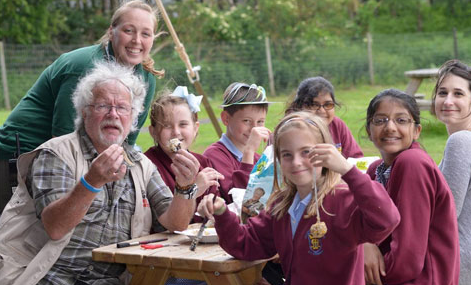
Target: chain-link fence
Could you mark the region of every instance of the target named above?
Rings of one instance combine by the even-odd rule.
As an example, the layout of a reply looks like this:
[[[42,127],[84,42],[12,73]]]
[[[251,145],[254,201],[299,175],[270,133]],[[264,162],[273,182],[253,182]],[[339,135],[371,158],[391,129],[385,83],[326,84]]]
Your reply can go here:
[[[257,41],[205,43],[184,43],[193,66],[201,65],[200,78],[205,91],[210,97],[221,96],[223,91],[231,82],[240,81],[262,85],[270,92],[270,79],[277,94],[285,94],[293,92],[301,80],[307,77],[321,75],[329,79],[336,85],[344,85],[369,84],[373,77],[376,84],[387,84],[392,85],[406,82],[404,72],[413,69],[437,67],[447,60],[456,57],[468,63],[471,58],[471,30],[445,33],[426,33],[393,35],[373,34],[371,44],[371,58],[368,54],[368,38],[352,39],[323,39],[324,45],[300,39],[271,39],[269,43],[262,37]],[[54,47],[50,45],[39,45],[29,46],[4,44],[4,52],[11,106],[15,106],[37,79],[40,73],[62,53],[79,47],[77,46],[66,46]],[[172,89],[177,85],[190,85],[183,65],[172,45],[167,45],[154,55],[157,68],[166,69],[166,77],[158,82],[158,90],[166,87]],[[5,88],[1,87],[0,106],[4,107]],[[269,78],[267,61],[271,61],[273,77]],[[268,47],[271,56],[267,57]],[[372,59],[371,65],[368,58]]]

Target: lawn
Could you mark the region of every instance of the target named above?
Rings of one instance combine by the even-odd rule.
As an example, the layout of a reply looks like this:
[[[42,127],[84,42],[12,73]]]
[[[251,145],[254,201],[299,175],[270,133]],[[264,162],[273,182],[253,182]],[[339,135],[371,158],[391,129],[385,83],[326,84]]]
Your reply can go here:
[[[336,114],[345,121],[363,150],[366,156],[379,155],[376,149],[366,136],[366,132],[364,128],[366,113],[366,108],[370,99],[382,90],[393,86],[365,86],[345,88],[336,90],[336,96],[342,107],[336,109]],[[447,137],[446,128],[427,111],[422,111],[422,124],[423,128],[419,142],[437,163],[441,160]],[[202,105],[202,112],[198,115],[201,122],[198,136],[191,148],[194,151],[200,153],[204,151],[206,147],[218,139],[215,131],[209,120],[206,112]],[[269,98],[270,101],[276,101],[280,103],[270,105],[267,117],[267,127],[273,130],[275,126],[282,116],[289,94],[285,94],[287,95],[274,98]],[[145,127],[137,140],[137,144],[144,150],[146,150],[153,145],[153,141]],[[419,93],[426,94],[426,98],[429,98],[433,88],[433,82],[425,80],[419,89]],[[220,101],[214,99],[211,103],[218,119],[221,111],[220,105]],[[3,124],[9,112],[2,110],[0,113],[0,124]],[[394,86],[403,90],[406,86]],[[149,126],[149,121],[147,121],[145,126]]]

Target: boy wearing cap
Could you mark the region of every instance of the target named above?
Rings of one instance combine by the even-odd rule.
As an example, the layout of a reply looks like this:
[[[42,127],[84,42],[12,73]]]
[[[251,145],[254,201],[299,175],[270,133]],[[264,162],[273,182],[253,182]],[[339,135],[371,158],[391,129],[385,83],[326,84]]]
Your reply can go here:
[[[227,194],[231,188],[246,188],[251,170],[260,157],[256,152],[262,141],[267,141],[271,132],[264,126],[269,103],[267,100],[265,91],[263,87],[254,84],[250,85],[238,82],[234,82],[227,87],[224,94],[223,110],[221,114],[221,119],[226,128],[226,132],[222,135],[221,139],[208,147],[203,154],[211,160],[214,168],[226,178],[218,183],[221,183],[219,188],[221,196],[228,204],[233,202],[231,195]]]

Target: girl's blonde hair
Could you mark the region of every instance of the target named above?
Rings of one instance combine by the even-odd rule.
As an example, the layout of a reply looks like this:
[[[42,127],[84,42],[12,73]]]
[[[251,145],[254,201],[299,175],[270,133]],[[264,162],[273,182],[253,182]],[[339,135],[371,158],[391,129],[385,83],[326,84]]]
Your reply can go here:
[[[160,133],[166,118],[165,117],[165,107],[168,106],[186,105],[191,113],[192,122],[196,123],[198,120],[198,116],[196,112],[191,112],[190,108],[186,99],[181,97],[173,96],[171,90],[166,89],[161,92],[161,94],[152,104],[150,114],[150,122],[152,126],[156,129],[157,133]]]
[[[298,111],[285,116],[276,127],[274,133],[274,150],[275,154],[274,161],[274,182],[273,191],[267,203],[267,211],[277,219],[279,219],[286,214],[293,201],[297,191],[296,186],[282,175],[282,186],[278,182],[278,164],[280,160],[280,139],[286,132],[295,129],[302,131],[309,131],[315,136],[315,143],[327,143],[332,144],[332,139],[327,126],[323,119],[311,112],[305,111]],[[321,208],[324,197],[335,190],[335,186],[341,182],[341,175],[327,168],[323,168],[321,176],[317,178],[318,198],[319,205]],[[310,203],[308,204],[305,218],[309,218],[316,215],[316,206],[315,199],[311,199]]]
[[[156,34],[157,32],[158,16],[158,11],[153,9],[151,6],[144,2],[139,0],[135,0],[123,3],[114,13],[111,19],[110,27],[115,28],[120,24],[122,16],[126,13],[128,9],[140,9],[145,11],[149,13],[153,16],[154,25],[153,32],[155,34],[154,39],[158,37],[161,33]],[[144,69],[160,78],[164,77],[165,71],[163,70],[156,70],[154,67],[154,60],[148,55],[141,63]],[[108,29],[99,41],[105,49],[108,44],[110,39],[109,36]]]

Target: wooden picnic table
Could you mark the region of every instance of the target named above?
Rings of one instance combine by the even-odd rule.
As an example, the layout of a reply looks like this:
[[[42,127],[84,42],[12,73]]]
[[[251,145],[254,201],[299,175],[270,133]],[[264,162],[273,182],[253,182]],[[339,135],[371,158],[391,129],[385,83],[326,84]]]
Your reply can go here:
[[[134,246],[119,248],[114,244],[92,250],[92,257],[95,261],[126,264],[128,270],[132,275],[131,285],[140,284],[164,284],[169,277],[199,280],[205,281],[208,285],[221,284],[231,284],[244,285],[257,283],[261,278],[261,272],[267,260],[247,261],[237,260],[227,253],[217,244],[199,244],[193,252],[189,249],[191,241],[187,236],[183,235],[165,232],[138,238],[130,241],[140,241],[161,238],[169,238],[161,244],[177,244],[172,246],[155,249],[144,249],[139,246]],[[190,227],[199,228],[198,224],[194,224]]]
[[[430,110],[431,106],[431,100],[421,99],[424,97],[416,93],[421,84],[423,79],[430,78],[434,78],[438,76],[438,68],[432,68],[428,69],[422,69],[406,71],[405,76],[409,78],[409,82],[405,92],[409,95],[415,97],[420,109]]]

